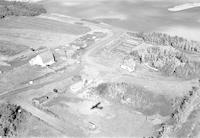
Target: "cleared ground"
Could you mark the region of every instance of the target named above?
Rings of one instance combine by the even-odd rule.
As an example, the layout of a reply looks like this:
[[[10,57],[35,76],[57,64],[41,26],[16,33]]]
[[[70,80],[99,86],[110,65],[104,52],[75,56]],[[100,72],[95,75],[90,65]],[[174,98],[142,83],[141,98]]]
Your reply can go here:
[[[73,24],[66,22],[62,22],[54,20],[41,18],[37,17],[10,17],[0,21],[0,40],[4,41],[8,41],[15,44],[19,44],[28,46],[33,48],[46,47],[51,48],[56,47],[61,45],[65,45],[74,40],[77,36],[78,35],[84,34],[90,31],[90,28],[75,24]]]
[[[8,28],[13,29],[11,28],[22,29],[29,29],[43,31],[54,32],[59,33],[63,33],[75,35],[79,35],[87,32],[91,30],[90,29],[86,27],[81,26],[81,25],[66,23],[61,22],[53,20],[36,17],[10,17],[6,19],[1,21],[0,23],[0,27],[3,28]]]

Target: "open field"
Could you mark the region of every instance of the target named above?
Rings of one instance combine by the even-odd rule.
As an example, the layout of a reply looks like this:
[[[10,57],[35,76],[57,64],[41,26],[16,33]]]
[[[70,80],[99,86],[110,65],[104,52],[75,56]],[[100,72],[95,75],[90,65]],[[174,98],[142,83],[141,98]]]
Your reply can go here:
[[[28,122],[27,123],[26,130],[23,132],[24,133],[20,135],[23,137],[40,137],[42,135],[45,137],[57,137],[62,136],[62,132],[61,134],[60,132],[56,130],[51,127],[50,127],[44,122],[37,118],[33,116],[31,117],[30,117]],[[29,125],[30,124],[32,125]]]
[[[56,33],[45,31],[36,30],[26,29],[0,29],[0,36],[1,36],[0,40],[4,41],[8,41],[14,43],[14,44],[18,44],[25,45],[31,48],[35,48],[36,49],[42,47],[46,47],[51,48],[56,47],[61,45],[65,45],[70,42],[74,40],[76,37],[77,36],[63,33]]]
[[[16,45],[12,43],[9,41],[1,41],[0,47],[0,51],[1,55],[8,56],[12,56],[17,54],[23,51],[28,49],[28,47],[23,45]]]
[[[77,25],[66,23],[61,22],[53,20],[40,18],[36,17],[11,17],[1,21],[0,24],[1,28],[8,28],[13,29],[11,28],[20,29],[29,29],[43,31],[58,33],[63,33],[75,35],[79,35],[87,32],[91,30],[90,29],[86,27],[83,27],[79,25]]]
[[[65,22],[65,23],[59,21],[55,21],[55,20],[33,17],[12,17],[4,19],[0,23],[0,34],[1,38],[0,39],[3,41],[8,41],[17,44],[28,46],[32,48],[49,47],[49,48],[56,47],[61,45],[65,45],[76,38],[76,35],[80,35],[86,33],[91,30],[89,29],[91,28],[80,26],[82,25],[77,25]]]

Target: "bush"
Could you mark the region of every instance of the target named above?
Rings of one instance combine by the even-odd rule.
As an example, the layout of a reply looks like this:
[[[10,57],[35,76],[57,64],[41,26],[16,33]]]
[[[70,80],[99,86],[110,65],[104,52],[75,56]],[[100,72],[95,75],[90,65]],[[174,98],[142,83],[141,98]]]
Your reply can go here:
[[[8,1],[0,0],[0,18],[4,18],[8,16],[37,16],[43,13],[46,13],[46,11],[43,7],[42,5],[36,4],[25,2]]]

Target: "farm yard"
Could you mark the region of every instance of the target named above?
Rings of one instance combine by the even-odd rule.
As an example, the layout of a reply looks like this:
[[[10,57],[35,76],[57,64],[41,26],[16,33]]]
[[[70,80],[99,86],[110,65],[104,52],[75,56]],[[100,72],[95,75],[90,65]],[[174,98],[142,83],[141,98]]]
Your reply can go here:
[[[46,12],[32,16],[17,14],[13,16],[9,14],[0,20],[0,106],[0,135],[3,137],[11,136],[24,137],[142,137],[146,138],[155,137],[159,138],[163,137],[199,137],[200,124],[198,115],[200,106],[199,99],[200,86],[199,69],[200,65],[199,42],[165,34],[153,32],[146,33],[140,32],[133,32],[107,24],[93,18],[81,18],[68,16],[66,6],[70,9],[69,3],[63,6],[63,0],[57,1],[52,0],[50,1],[41,1],[37,4],[43,4]],[[107,17],[111,17],[109,14],[116,15],[110,11]]]

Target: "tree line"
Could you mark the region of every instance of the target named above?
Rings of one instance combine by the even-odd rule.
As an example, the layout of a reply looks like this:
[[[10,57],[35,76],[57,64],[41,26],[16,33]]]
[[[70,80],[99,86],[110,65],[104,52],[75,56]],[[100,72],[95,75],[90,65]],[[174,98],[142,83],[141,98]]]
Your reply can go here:
[[[144,42],[147,42],[153,44],[160,45],[171,46],[175,48],[183,50],[189,52],[196,53],[200,53],[200,42],[194,41],[190,41],[181,37],[175,36],[171,36],[164,33],[156,33],[158,32],[146,33],[142,32],[136,33],[129,32],[128,34],[132,36],[142,38]]]
[[[31,3],[27,2],[11,1],[0,0],[0,19],[4,18],[8,16],[37,16],[43,13],[46,13],[47,12],[45,8],[42,5],[38,4]]]
[[[135,60],[141,63],[147,63],[151,66],[157,69],[163,73],[164,74],[169,76],[173,75],[184,79],[191,79],[196,77],[200,77],[200,62],[194,61],[189,60],[187,56],[184,53],[177,50],[171,48],[157,47],[149,47],[145,48],[140,50],[142,51],[138,50],[132,51],[130,54],[134,60]]]

